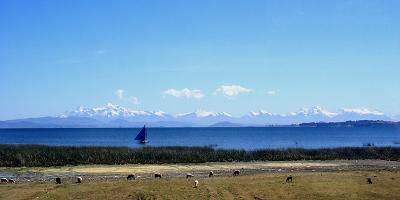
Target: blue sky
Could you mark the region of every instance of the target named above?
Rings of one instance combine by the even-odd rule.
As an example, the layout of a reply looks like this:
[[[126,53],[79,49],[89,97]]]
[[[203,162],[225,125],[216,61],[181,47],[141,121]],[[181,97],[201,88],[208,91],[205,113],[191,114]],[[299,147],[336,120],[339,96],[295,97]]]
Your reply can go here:
[[[25,0],[1,0],[0,5],[0,119],[10,119],[58,114],[81,105],[91,107],[111,103],[142,110],[161,110],[172,113],[190,112],[198,109],[229,112],[235,115],[240,115],[252,110],[264,109],[271,112],[284,113],[306,107],[319,105],[334,111],[341,108],[367,108],[384,112],[390,115],[400,115],[400,1],[365,0],[339,1],[281,1],[254,0],[248,1],[232,0],[188,1],[151,1],[107,1],[97,0],[77,1],[45,0],[41,1]]]

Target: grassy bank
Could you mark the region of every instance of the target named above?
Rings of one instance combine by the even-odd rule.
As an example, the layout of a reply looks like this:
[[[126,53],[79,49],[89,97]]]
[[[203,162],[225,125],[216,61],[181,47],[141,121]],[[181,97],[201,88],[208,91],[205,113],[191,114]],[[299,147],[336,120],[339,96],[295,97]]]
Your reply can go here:
[[[236,177],[226,176],[209,178],[203,177],[196,177],[200,183],[199,188],[193,188],[193,180],[185,180],[185,178],[177,178],[156,180],[155,179],[128,181],[124,180],[108,182],[103,181],[99,182],[88,182],[84,179],[82,184],[66,183],[59,185],[54,184],[54,182],[44,183],[34,183],[6,184],[0,185],[0,191],[2,198],[11,200],[22,199],[400,199],[400,194],[397,189],[400,183],[400,172],[378,171],[356,171],[354,172],[329,172],[321,173],[313,172],[291,173],[294,176],[293,183],[285,183],[286,173],[269,173],[250,175],[245,175]],[[372,177],[373,184],[367,184],[366,177]]]
[[[227,150],[215,149],[208,147],[150,147],[140,148],[112,147],[65,147],[34,145],[0,145],[0,167],[40,167],[55,166],[74,165],[97,164],[149,164],[172,163],[193,163],[216,162],[247,161],[284,161],[307,160],[324,160],[347,159],[355,159],[359,160],[366,159],[400,160],[400,148],[383,147],[347,148],[321,149],[263,149],[251,151],[237,150]]]

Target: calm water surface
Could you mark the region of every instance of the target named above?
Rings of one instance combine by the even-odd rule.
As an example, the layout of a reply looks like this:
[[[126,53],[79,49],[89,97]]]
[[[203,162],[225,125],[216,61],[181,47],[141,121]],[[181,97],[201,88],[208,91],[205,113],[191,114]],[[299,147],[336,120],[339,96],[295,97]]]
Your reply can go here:
[[[356,147],[360,147],[367,143],[372,143],[376,146],[395,146],[400,147],[400,135],[400,128],[376,127],[329,128],[291,127],[280,128],[270,127],[253,127],[249,128],[148,128],[148,135],[150,143],[145,146],[197,146],[212,145],[218,148],[241,149],[277,148],[300,147],[306,148],[337,147],[349,146]],[[85,145],[142,147],[143,145],[136,143],[133,139],[140,129],[132,128],[131,129],[123,128],[117,129],[111,128],[109,129],[0,129],[0,144],[35,144],[58,145]]]

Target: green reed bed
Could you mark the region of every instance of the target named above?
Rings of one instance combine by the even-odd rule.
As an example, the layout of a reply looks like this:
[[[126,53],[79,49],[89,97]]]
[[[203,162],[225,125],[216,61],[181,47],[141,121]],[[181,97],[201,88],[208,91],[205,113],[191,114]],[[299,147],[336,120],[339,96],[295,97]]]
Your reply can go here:
[[[138,148],[116,147],[105,147],[85,146],[81,147],[67,146],[24,145],[0,145],[0,167],[38,167],[91,164],[150,164],[173,163],[193,163],[216,162],[249,161],[284,161],[307,160],[324,160],[347,159],[367,159],[400,160],[400,148],[390,147],[355,147],[322,149],[304,149],[300,148],[278,149],[262,149],[249,151],[241,150],[237,150],[215,149],[211,147],[150,147]]]

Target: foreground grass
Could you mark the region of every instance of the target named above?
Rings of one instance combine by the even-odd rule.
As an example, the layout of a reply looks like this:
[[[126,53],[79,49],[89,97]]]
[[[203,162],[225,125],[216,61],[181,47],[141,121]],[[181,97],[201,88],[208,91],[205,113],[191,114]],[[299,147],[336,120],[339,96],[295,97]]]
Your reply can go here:
[[[174,163],[192,163],[246,161],[285,161],[308,160],[335,160],[339,159],[358,160],[370,159],[387,160],[400,160],[400,148],[390,147],[367,147],[363,148],[351,147],[345,148],[323,149],[262,149],[250,151],[240,150],[215,149],[210,147],[152,147],[138,148],[116,147],[80,147],[60,146],[26,145],[0,145],[0,167],[45,167],[54,166],[77,165],[108,164],[106,165],[135,164],[151,164]]]
[[[193,188],[193,180],[187,180],[183,178],[178,178],[155,180],[138,180],[129,182],[125,180],[109,182],[94,182],[78,184],[69,183],[58,185],[51,183],[39,184],[41,183],[28,183],[12,185],[0,185],[0,193],[2,199],[94,199],[98,200],[101,199],[400,199],[400,192],[398,191],[400,183],[400,172],[378,171],[358,171],[354,172],[323,172],[325,173],[310,172],[294,173],[294,183],[284,183],[287,173],[271,173],[251,175],[244,175],[237,177],[223,177],[205,178],[197,177],[200,183],[200,188]],[[366,183],[366,177],[372,177],[374,184],[370,185]]]

